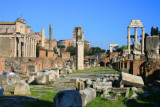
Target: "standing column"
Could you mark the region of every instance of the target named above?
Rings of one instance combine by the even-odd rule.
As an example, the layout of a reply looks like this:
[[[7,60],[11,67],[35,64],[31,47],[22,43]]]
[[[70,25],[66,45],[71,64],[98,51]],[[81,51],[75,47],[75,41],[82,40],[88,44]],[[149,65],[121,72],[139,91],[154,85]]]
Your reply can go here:
[[[30,41],[30,36],[28,39],[29,43],[28,41],[28,57],[30,57],[30,46],[31,42]]]
[[[35,46],[34,50],[35,54],[34,52],[34,57],[36,57],[36,40],[35,38],[34,46]]]
[[[135,43],[137,43],[137,27],[135,27]]]
[[[130,55],[130,27],[128,27],[128,52]]]
[[[26,57],[28,57],[28,37],[26,37]]]
[[[142,29],[142,43],[141,47],[142,45],[141,50],[141,54],[144,54],[144,44],[145,34],[145,30],[143,26]]]
[[[18,48],[18,57],[21,57],[21,49],[22,51],[21,46],[21,38],[17,38],[19,39]]]
[[[24,35],[24,46],[23,53],[23,57],[26,57],[26,37]]]
[[[34,39],[32,37],[32,57],[34,57]]]
[[[43,27],[41,37],[41,46],[44,47],[45,47],[44,38],[45,40],[45,29]]]
[[[31,38],[31,57],[33,57],[33,38]]]
[[[17,57],[17,38],[15,36],[15,43],[14,50],[15,48],[14,53],[14,57]]]
[[[52,50],[52,45],[51,47],[52,41],[52,25],[50,25],[49,34],[50,32],[49,44],[49,50]]]

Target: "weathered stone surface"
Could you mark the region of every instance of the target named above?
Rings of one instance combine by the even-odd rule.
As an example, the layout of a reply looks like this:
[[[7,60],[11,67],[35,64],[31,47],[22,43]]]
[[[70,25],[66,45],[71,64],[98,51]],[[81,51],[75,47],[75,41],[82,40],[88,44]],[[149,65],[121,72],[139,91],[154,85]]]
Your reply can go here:
[[[124,85],[125,84],[126,85],[130,85],[136,87],[140,87],[140,88],[144,86],[144,81],[143,83],[142,77],[138,76],[136,76],[129,74],[121,72],[122,80],[121,79],[121,84]]]
[[[128,87],[126,91],[125,97],[126,99],[129,95],[129,93],[130,89]]]
[[[28,84],[33,83],[35,80],[35,76],[29,76],[29,79],[27,81]]]
[[[61,69],[60,70],[60,74],[71,74],[72,72],[73,71],[69,68],[63,68]]]
[[[82,107],[82,101],[81,96],[79,92],[75,90],[66,90],[58,92],[54,98],[54,105],[52,106],[57,107]]]
[[[27,73],[33,72],[37,72],[37,66],[35,65],[28,65],[27,68]]]
[[[158,58],[159,56],[159,36],[147,36],[146,39],[146,47],[147,57],[150,58]]]
[[[36,83],[42,85],[47,84],[48,80],[47,81],[47,76],[45,75],[40,75],[35,78]]]
[[[7,85],[14,85],[16,83],[20,82],[20,78],[19,75],[3,75],[5,76],[0,76],[0,82],[2,86]]]
[[[47,84],[51,84],[55,82],[58,77],[59,79],[59,70],[57,69],[49,69],[47,70],[48,69],[44,70],[47,71],[35,77],[35,79],[36,83],[42,85]]]
[[[106,89],[101,96],[102,98],[103,96],[106,100],[106,98],[110,97],[110,95]]]
[[[4,96],[3,95],[4,90],[1,86],[0,88],[0,97]]]
[[[14,93],[14,95],[30,95],[31,93],[30,92],[30,88],[28,84],[24,82],[18,82],[20,83],[16,83]]]
[[[90,88],[86,88],[86,89],[80,91],[81,96],[82,100],[82,105],[85,106],[89,103],[95,98],[96,98],[96,91],[94,89]]]

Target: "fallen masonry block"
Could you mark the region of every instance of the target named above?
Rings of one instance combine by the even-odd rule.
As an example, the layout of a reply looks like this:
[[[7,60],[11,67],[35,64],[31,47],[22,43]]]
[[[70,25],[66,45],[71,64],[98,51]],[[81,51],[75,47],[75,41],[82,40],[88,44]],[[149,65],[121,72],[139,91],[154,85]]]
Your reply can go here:
[[[96,98],[96,91],[92,88],[87,88],[85,89],[80,91],[81,96],[82,100],[82,106],[85,106],[89,103],[95,98]]]
[[[79,92],[80,91],[72,90],[66,90],[58,92],[54,98],[54,102],[53,105],[54,103],[53,107],[82,107],[82,101],[81,96]]]
[[[129,74],[121,72],[121,79],[122,77],[121,81],[121,85],[128,85],[140,88],[144,86],[144,83],[142,77]]]

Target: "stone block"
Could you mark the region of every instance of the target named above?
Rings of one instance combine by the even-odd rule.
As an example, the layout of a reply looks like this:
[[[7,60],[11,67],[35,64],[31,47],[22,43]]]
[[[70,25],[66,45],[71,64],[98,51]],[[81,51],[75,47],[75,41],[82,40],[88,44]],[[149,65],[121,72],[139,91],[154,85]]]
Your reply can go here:
[[[24,82],[18,82],[20,83],[16,83],[14,93],[14,95],[30,95],[31,93],[30,92],[30,88],[28,84]]]
[[[82,107],[82,103],[81,94],[80,95],[79,91],[73,90],[66,90],[58,92],[54,98],[54,102],[53,105],[54,103],[53,107]]]
[[[142,77],[138,76],[135,76],[130,74],[124,73],[122,71],[121,76],[122,76],[121,85],[125,85],[123,84],[128,85],[140,88],[144,86],[144,83]]]
[[[96,91],[92,88],[87,88],[85,89],[80,91],[82,102],[82,106],[85,106],[89,103],[95,98],[96,98]]]
[[[35,65],[27,65],[27,72],[28,74],[32,72],[37,72],[37,66]]]

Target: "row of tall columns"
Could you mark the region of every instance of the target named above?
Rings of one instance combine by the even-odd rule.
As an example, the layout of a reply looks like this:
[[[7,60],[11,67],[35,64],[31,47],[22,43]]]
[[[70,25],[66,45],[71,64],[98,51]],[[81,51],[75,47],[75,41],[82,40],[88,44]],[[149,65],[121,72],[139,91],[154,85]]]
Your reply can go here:
[[[15,47],[14,45],[15,48],[14,57],[36,57],[36,46],[37,42],[36,44],[36,39],[31,37],[28,37],[24,36],[23,39],[24,39],[22,44],[22,38],[21,37],[17,37],[13,38],[15,39]],[[23,47],[22,45],[23,43]]]
[[[143,26],[142,28],[142,37],[141,50],[141,54],[144,54],[144,45],[145,31]],[[127,28],[128,32],[128,43],[127,41],[128,47],[128,53],[130,54],[131,51],[130,46],[130,27]],[[137,43],[137,27],[135,27],[135,41],[133,41]]]

